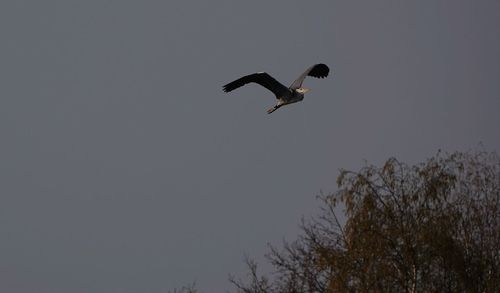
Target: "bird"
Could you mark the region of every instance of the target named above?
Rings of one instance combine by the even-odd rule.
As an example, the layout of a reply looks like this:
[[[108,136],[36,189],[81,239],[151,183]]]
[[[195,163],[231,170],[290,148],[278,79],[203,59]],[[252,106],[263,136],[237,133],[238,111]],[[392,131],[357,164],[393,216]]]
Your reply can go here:
[[[304,94],[311,90],[302,86],[302,83],[307,76],[311,76],[317,78],[326,78],[328,75],[330,70],[328,66],[322,63],[316,64],[310,67],[305,71],[288,87],[287,87],[279,82],[266,72],[258,72],[244,76],[223,86],[223,91],[227,93],[250,83],[256,83],[264,87],[274,93],[278,102],[271,108],[267,110],[268,115],[272,113],[283,106],[301,101],[304,99]]]

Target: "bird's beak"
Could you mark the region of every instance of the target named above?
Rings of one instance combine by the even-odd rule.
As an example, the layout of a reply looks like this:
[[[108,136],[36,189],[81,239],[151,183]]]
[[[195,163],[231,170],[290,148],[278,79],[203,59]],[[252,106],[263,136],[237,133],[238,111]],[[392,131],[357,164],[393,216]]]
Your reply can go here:
[[[310,91],[310,89],[308,88],[302,88],[304,94]]]

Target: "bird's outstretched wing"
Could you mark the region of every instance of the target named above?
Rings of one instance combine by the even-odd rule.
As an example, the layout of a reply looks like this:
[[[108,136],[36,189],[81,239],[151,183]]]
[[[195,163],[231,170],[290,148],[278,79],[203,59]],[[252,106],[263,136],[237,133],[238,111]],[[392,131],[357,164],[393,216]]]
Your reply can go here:
[[[289,92],[289,89],[278,81],[268,74],[264,72],[259,72],[261,73],[256,73],[245,76],[223,86],[224,92],[229,92],[249,83],[256,83],[266,88],[275,94],[277,98],[282,96]]]
[[[307,69],[301,76],[294,81],[290,87],[290,89],[297,89],[301,87],[304,80],[307,76],[311,76],[317,78],[324,78],[328,76],[330,70],[329,69],[327,65],[323,64],[316,64]]]

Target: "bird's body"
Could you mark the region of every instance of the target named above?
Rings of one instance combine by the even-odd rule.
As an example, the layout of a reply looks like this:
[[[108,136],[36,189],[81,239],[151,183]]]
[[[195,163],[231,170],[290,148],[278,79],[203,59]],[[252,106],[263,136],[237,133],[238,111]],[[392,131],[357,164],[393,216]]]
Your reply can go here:
[[[267,111],[270,114],[282,106],[298,102],[304,100],[304,94],[310,90],[302,87],[302,83],[307,76],[312,76],[318,78],[324,78],[328,76],[329,72],[329,68],[324,64],[316,64],[307,69],[303,74],[288,87],[285,86],[266,73],[262,72],[251,74],[240,78],[223,86],[224,92],[229,92],[242,86],[249,83],[256,83],[266,88],[275,94],[278,103]]]

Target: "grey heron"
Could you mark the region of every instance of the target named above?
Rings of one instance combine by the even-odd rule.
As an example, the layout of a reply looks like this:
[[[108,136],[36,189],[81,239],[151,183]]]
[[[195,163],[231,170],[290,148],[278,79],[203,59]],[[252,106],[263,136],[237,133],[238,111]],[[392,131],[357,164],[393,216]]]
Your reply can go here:
[[[223,86],[223,91],[227,93],[249,83],[256,83],[264,87],[274,93],[278,101],[276,105],[266,111],[269,114],[275,111],[282,106],[298,102],[304,100],[304,94],[308,92],[310,89],[302,87],[302,83],[307,76],[311,76],[317,78],[324,78],[328,76],[330,70],[326,64],[316,64],[308,68],[304,73],[303,73],[288,87],[287,87],[279,82],[266,72],[260,72],[244,76]]]

